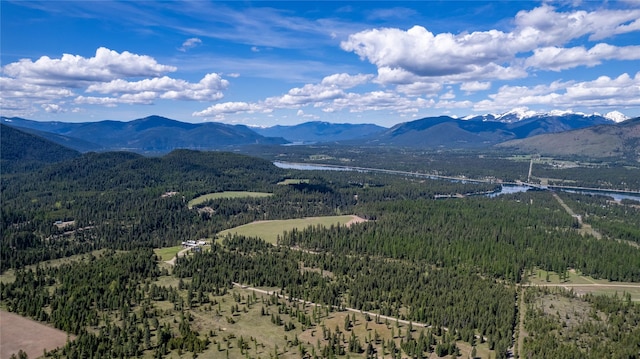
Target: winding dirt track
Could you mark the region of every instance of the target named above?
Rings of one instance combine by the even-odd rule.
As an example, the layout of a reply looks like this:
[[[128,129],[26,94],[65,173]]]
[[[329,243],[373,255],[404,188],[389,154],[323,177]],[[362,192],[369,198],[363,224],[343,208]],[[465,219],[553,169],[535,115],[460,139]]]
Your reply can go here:
[[[565,210],[568,214],[577,219],[580,225],[580,230],[582,233],[586,233],[591,235],[598,239],[602,239],[602,234],[593,229],[589,224],[583,222],[582,216],[576,215],[576,213],[554,192],[552,195]]]
[[[402,324],[407,325],[411,324],[411,325],[416,327],[431,328],[432,326],[428,324],[424,323],[417,322],[405,320],[372,312],[365,311],[347,307],[342,307],[343,310],[356,313],[365,314],[369,314],[370,316],[375,318],[376,316],[382,320],[388,320],[392,323],[396,321]],[[296,298],[292,298],[286,295],[280,294],[276,291],[270,291],[244,285],[239,283],[233,282],[233,285],[242,289],[254,291],[258,293],[265,294],[270,296],[276,294],[279,298],[291,301],[296,301],[305,304],[312,305],[316,305],[316,303]],[[443,330],[448,331],[448,328],[445,327],[441,327]],[[337,306],[333,306],[334,309],[339,309]],[[485,336],[483,340],[488,340]],[[475,337],[479,339],[478,335]]]
[[[312,305],[316,305],[316,303],[296,298],[292,298],[286,295],[280,294],[276,291],[270,291],[248,286],[238,283],[233,282],[233,285],[242,289],[254,291],[263,294],[270,296],[276,294],[279,298],[291,301],[296,301],[305,304]],[[371,312],[364,311],[353,308],[343,307],[342,309],[352,312],[364,314],[368,314],[373,317],[379,316],[378,317],[383,320],[396,321],[396,319],[399,323],[407,325],[411,323],[414,326],[429,328],[432,326],[424,323],[415,322],[404,320],[389,316],[381,315]],[[334,310],[339,308],[334,306]]]
[[[178,252],[174,258],[164,262],[172,266],[175,266],[176,259],[185,255],[190,249],[189,247]]]

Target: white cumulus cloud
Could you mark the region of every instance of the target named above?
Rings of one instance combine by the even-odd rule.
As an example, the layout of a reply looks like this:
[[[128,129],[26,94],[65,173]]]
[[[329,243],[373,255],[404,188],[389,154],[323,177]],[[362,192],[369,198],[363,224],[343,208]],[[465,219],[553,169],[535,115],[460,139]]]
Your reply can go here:
[[[199,46],[202,42],[202,40],[198,38],[189,38],[183,42],[181,46],[178,50],[184,52],[185,52],[190,49]]]
[[[404,84],[431,78],[450,83],[461,82],[478,82],[499,79],[511,79],[528,76],[522,65],[523,57],[534,51],[534,55],[526,61],[528,66],[537,68],[555,70],[584,65],[591,66],[610,59],[627,60],[638,59],[638,46],[616,47],[599,43],[589,50],[577,48],[571,49],[562,48],[567,42],[587,36],[592,41],[601,40],[616,35],[640,30],[640,9],[558,12],[553,6],[543,5],[529,11],[520,11],[513,20],[514,27],[510,32],[493,29],[468,33],[433,33],[423,26],[416,25],[406,30],[395,28],[377,28],[364,30],[350,35],[347,40],[341,42],[341,49],[357,54],[362,60],[366,60],[378,67],[378,82],[385,84]],[[580,53],[587,55],[580,60]]]
[[[534,50],[534,54],[525,61],[526,65],[532,67],[547,69],[554,71],[559,71],[580,66],[593,66],[601,64],[603,60],[609,60],[613,59],[622,60],[636,60],[640,59],[640,46],[629,46],[619,47],[601,43],[588,50],[583,46],[568,48],[550,47],[546,47]]]
[[[138,55],[125,51],[121,53],[102,47],[97,49],[94,57],[86,58],[78,55],[64,54],[58,59],[54,59],[44,56],[35,61],[28,59],[23,59],[17,62],[11,63],[3,67],[3,73],[9,77],[21,79],[34,83],[53,85],[62,85],[70,87],[80,87],[85,83],[89,82],[108,81],[123,77],[153,77],[176,71],[176,67],[158,64],[154,58],[144,55]]]
[[[349,95],[345,90],[368,83],[374,76],[360,74],[352,75],[344,73],[340,73],[324,77],[319,83],[311,84],[306,84],[301,87],[297,87],[290,89],[287,93],[277,96],[269,97],[259,102],[254,103],[238,102],[231,102],[215,104],[202,111],[193,112],[193,116],[222,116],[226,114],[241,113],[246,113],[272,111],[276,109],[298,109],[305,106],[324,107],[329,103],[338,99],[347,97]]]
[[[34,112],[39,108],[49,113],[67,111],[64,107],[64,98],[74,97],[74,104],[101,105],[111,107],[121,104],[152,104],[157,100],[198,101],[216,101],[224,96],[223,92],[229,86],[229,82],[216,73],[208,73],[199,81],[194,83],[181,79],[170,78],[166,73],[175,72],[177,67],[160,64],[151,56],[134,54],[126,51],[120,53],[100,46],[96,51],[95,56],[88,58],[78,55],[64,54],[59,58],[41,57],[35,61],[25,59],[5,65],[2,69],[0,103],[3,109],[10,109],[7,113],[17,115]],[[190,38],[190,45],[198,42]]]
[[[556,81],[548,85],[539,85],[531,87],[519,86],[502,86],[497,93],[489,95],[489,99],[477,102],[474,106],[475,111],[502,111],[520,107],[543,106],[550,109],[565,109],[574,107],[578,104],[586,108],[640,107],[640,71],[633,77],[625,73],[615,78],[603,76],[591,81],[576,82],[572,81],[565,82]]]
[[[41,106],[46,112],[51,113],[57,113],[64,112],[64,109],[58,104],[42,104]]]
[[[434,103],[433,99],[428,100],[421,98],[409,98],[402,96],[396,92],[388,91],[374,91],[365,93],[350,93],[346,96],[342,98],[336,99],[327,107],[332,112],[346,110],[353,113],[372,111],[379,111],[384,110],[392,112],[413,112],[419,109],[431,107]]]
[[[216,73],[206,74],[202,80],[197,83],[193,83],[180,79],[174,79],[166,76],[131,82],[121,79],[114,80],[110,82],[93,84],[87,87],[87,92],[96,92],[106,94],[131,94],[147,92],[154,93],[156,98],[179,100],[212,101],[217,100],[223,97],[222,91],[228,87],[229,82]]]
[[[401,84],[396,87],[396,90],[401,93],[411,96],[434,96],[442,90],[442,83],[438,82],[425,82],[418,81],[406,84]]]
[[[460,85],[461,90],[469,93],[474,92],[480,91],[487,90],[491,87],[491,82],[486,82],[472,81],[470,82],[465,82]]]
[[[372,79],[373,75],[363,74],[351,75],[344,73],[340,73],[338,74],[334,74],[323,78],[320,84],[323,86],[335,87],[345,89],[352,88],[364,84],[368,82]]]
[[[254,103],[240,102],[226,102],[224,103],[219,103],[211,106],[201,111],[195,112],[191,115],[200,117],[213,116],[219,116],[227,114],[246,113],[263,112],[267,112],[265,108],[259,104]]]

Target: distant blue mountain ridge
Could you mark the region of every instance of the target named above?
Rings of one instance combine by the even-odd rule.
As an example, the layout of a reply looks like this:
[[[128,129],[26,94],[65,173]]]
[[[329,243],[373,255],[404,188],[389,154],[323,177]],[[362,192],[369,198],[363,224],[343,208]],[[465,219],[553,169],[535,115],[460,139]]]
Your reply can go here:
[[[625,119],[624,114],[614,113],[605,115],[573,113],[535,113],[515,111],[499,115],[490,114],[456,118],[447,116],[429,117],[398,124],[390,128],[369,124],[334,123],[315,121],[290,126],[278,125],[272,127],[260,128],[211,122],[197,124],[177,121],[160,116],[151,116],[126,122],[108,120],[96,122],[71,123],[56,121],[35,121],[14,117],[10,118],[4,117],[0,118],[1,123],[47,139],[51,141],[82,152],[93,151],[123,150],[142,153],[164,153],[181,148],[187,149],[216,150],[256,144],[269,145],[323,143],[337,143],[355,145],[394,146],[424,148],[481,148],[516,139],[521,139],[548,133],[555,133],[605,124],[613,124]]]

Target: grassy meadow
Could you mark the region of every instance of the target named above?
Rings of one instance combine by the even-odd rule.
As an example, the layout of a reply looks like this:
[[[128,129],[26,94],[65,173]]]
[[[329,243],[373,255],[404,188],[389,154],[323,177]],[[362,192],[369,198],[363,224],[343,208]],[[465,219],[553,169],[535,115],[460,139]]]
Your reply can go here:
[[[328,227],[332,225],[345,225],[354,218],[350,215],[344,215],[340,216],[312,217],[307,218],[284,220],[262,221],[253,222],[248,224],[222,231],[217,234],[218,238],[222,238],[229,234],[237,234],[249,237],[257,237],[262,239],[271,244],[276,244],[277,237],[285,231],[290,231],[294,229],[303,229],[307,227],[320,225]]]
[[[358,337],[364,350],[368,342],[372,342],[378,357],[392,357],[388,344],[392,340],[399,349],[401,341],[407,336],[408,325],[391,320],[376,321],[374,316],[352,311],[331,311],[325,306],[299,302],[275,297],[246,288],[233,287],[227,294],[217,296],[208,294],[206,303],[196,304],[183,312],[190,318],[190,327],[199,333],[199,338],[207,338],[211,342],[206,349],[197,355],[198,358],[299,358],[321,356],[321,348],[330,342],[323,334],[324,330],[340,333],[341,345],[345,346],[352,333]],[[159,322],[173,325],[180,320],[180,313],[168,301],[153,301],[154,305],[163,315]],[[494,357],[495,353],[489,350],[487,343],[478,343],[476,347],[476,358],[487,358]],[[471,344],[460,341],[455,341],[463,358],[469,357],[471,350]],[[167,358],[192,358],[194,354],[174,350],[167,354]],[[177,280],[172,277],[159,277],[157,285],[177,285]],[[348,351],[339,357],[365,358],[367,354]],[[412,336],[417,338],[423,330],[428,333],[429,329],[415,325],[412,330]],[[302,315],[311,318],[312,325],[307,326],[297,319]],[[142,358],[153,358],[153,350],[143,352]],[[351,320],[351,325],[347,330],[344,325],[347,315]],[[281,319],[280,323],[274,323],[273,317]],[[180,294],[186,298],[186,290],[181,290]],[[152,341],[156,339],[154,329]],[[441,358],[455,358],[448,355]],[[272,290],[278,288],[262,288]],[[435,336],[438,340],[443,337]]]
[[[309,183],[309,179],[286,179],[278,183],[278,185],[295,185],[305,183]]]
[[[260,192],[240,191],[225,191],[223,192],[219,192],[202,195],[193,199],[188,202],[188,206],[190,209],[194,206],[198,205],[210,200],[223,198],[228,199],[240,198],[253,197],[268,197],[274,195],[271,193]]]
[[[154,249],[154,253],[161,258],[162,261],[167,261],[175,257],[177,254],[182,248],[182,246],[174,246],[172,247],[156,248]]]
[[[580,273],[573,270],[568,271],[566,277],[561,279],[559,275],[555,272],[538,269],[534,271],[533,275],[528,277],[528,281],[530,285],[562,287],[566,289],[572,289],[577,295],[588,293],[599,295],[617,295],[620,297],[625,293],[630,293],[632,301],[640,302],[640,284],[629,282],[612,282],[605,279],[595,279],[589,276],[585,276]]]

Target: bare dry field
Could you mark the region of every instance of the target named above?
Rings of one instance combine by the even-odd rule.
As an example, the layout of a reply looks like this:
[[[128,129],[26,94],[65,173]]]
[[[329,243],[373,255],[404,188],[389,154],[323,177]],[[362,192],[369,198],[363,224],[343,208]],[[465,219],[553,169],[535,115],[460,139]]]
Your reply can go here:
[[[13,353],[17,354],[19,350],[23,350],[27,354],[29,358],[35,358],[43,356],[44,349],[49,351],[58,347],[64,346],[67,341],[67,334],[61,331],[24,317],[15,314],[0,310],[0,359],[9,359]],[[73,339],[73,336],[68,339]]]

